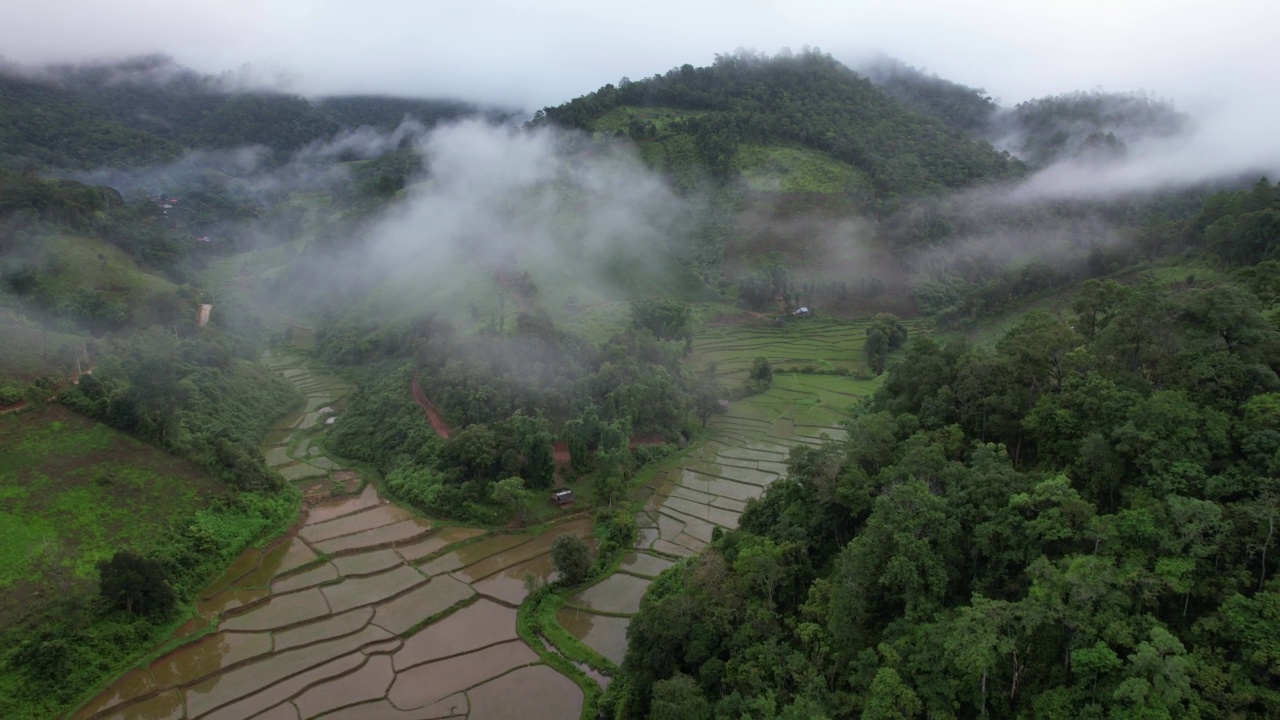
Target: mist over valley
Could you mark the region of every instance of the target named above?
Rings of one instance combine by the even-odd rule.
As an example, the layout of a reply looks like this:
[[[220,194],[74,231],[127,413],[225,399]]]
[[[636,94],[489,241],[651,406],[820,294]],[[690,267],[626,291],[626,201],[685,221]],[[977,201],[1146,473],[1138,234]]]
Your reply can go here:
[[[1261,14],[1228,43],[1222,18],[1188,8],[929,7],[653,7],[628,19],[570,3],[482,16],[486,7],[426,10],[389,1],[359,11],[321,2],[260,11],[235,2],[174,18],[129,2],[58,24],[54,7],[20,2],[0,61],[0,636],[0,716],[16,718],[1041,718],[1265,718],[1280,715],[1276,655],[1280,435],[1280,152],[1266,124],[1277,89],[1261,58],[1264,8],[1222,7],[1220,15]]]

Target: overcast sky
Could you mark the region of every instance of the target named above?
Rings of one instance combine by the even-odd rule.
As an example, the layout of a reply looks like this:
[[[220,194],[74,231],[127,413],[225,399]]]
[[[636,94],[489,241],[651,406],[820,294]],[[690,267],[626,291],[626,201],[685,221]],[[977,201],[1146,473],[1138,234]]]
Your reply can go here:
[[[744,47],[772,53],[783,47],[817,46],[848,62],[879,50],[950,79],[987,89],[1005,104],[1075,89],[1146,90],[1174,99],[1186,111],[1229,98],[1274,101],[1280,96],[1280,74],[1272,69],[1274,34],[1280,23],[1280,3],[1242,0],[990,0],[967,2],[904,0],[821,2],[801,0],[643,0],[623,3],[598,0],[452,0],[9,0],[0,23],[0,53],[19,63],[108,58],[160,52],[207,73],[233,70],[246,63],[265,76],[288,75],[295,91],[306,93],[367,92],[456,97],[531,109],[560,102],[626,76],[637,80],[683,63],[708,64],[716,54]]]

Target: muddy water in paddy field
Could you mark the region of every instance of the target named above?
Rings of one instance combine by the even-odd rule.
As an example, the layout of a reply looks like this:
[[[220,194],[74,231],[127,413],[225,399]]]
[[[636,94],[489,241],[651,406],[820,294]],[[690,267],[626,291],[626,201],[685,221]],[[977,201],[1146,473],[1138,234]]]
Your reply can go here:
[[[575,608],[566,607],[560,609],[557,614],[557,620],[563,628],[615,663],[621,664],[627,647],[626,630],[630,622],[629,618],[600,615]]]
[[[451,706],[461,714],[470,708],[469,691],[482,685],[488,703],[506,686],[487,683],[505,672],[537,662],[537,656],[519,641],[515,632],[515,610],[479,596],[465,580],[446,572],[430,578],[399,556],[394,547],[358,550],[270,577],[261,564],[267,558],[284,563],[288,550],[254,554],[233,568],[237,579],[217,583],[219,596],[237,601],[205,606],[213,613],[223,612],[219,630],[162,657],[145,672],[131,673],[80,716],[193,718],[312,717],[354,704],[366,709],[350,717],[370,717],[378,709],[390,711],[398,706],[389,700],[403,699],[399,709],[419,708],[456,694]],[[495,536],[493,544],[461,552],[453,564],[476,575],[499,577],[506,567],[545,557],[544,539],[530,545],[536,538]],[[580,704],[582,694],[564,677],[567,688],[558,689],[548,708],[564,704],[564,692]],[[452,538],[469,541],[476,533],[456,531],[441,539],[437,552],[448,551]],[[403,639],[398,636],[433,615],[441,618]],[[266,583],[266,587],[242,588],[240,582]],[[573,523],[566,530],[580,535],[583,525]],[[430,717],[424,709],[406,717]],[[395,519],[376,512],[369,518]],[[425,541],[417,541],[415,549],[421,554]],[[409,679],[397,680],[402,673],[413,671]],[[355,534],[367,530],[353,524]]]
[[[589,519],[565,520],[540,535],[496,533],[435,525],[385,503],[371,486],[358,495],[325,500],[335,486],[351,489],[356,476],[324,453],[325,420],[341,416],[342,401],[351,386],[336,378],[316,378],[297,357],[266,355],[264,362],[287,376],[308,397],[305,409],[282,420],[268,436],[263,454],[307,493],[313,504],[298,536],[281,540],[264,551],[249,550],[201,597],[199,612],[217,631],[127,674],[74,715],[78,718],[213,720],[225,718],[268,720],[463,717],[532,720],[578,717],[584,696],[572,681],[545,665],[516,637],[516,606],[524,596],[524,576],[549,577],[549,547],[557,534],[590,535]],[[746,502],[784,474],[788,447],[838,429],[800,422],[768,407],[741,402],[710,421],[716,433],[681,464],[657,475],[643,493],[636,554],[625,559],[620,572],[575,595],[557,616],[563,626],[616,663],[625,652],[625,629],[651,579],[675,560],[705,548],[716,528],[735,528]]]
[[[212,623],[215,629],[130,672],[75,713],[76,718],[211,720],[405,717],[503,717],[497,707],[532,707],[522,718],[573,718],[579,714],[583,694],[571,680],[539,663],[537,655],[517,638],[515,605],[524,597],[523,575],[549,576],[549,547],[558,534],[590,535],[591,523],[587,518],[567,519],[538,535],[497,533],[467,528],[439,527],[383,500],[371,485],[357,495],[327,500],[343,469],[324,453],[320,407],[338,407],[349,386],[334,378],[316,379],[297,358],[271,354],[263,359],[307,394],[308,411],[285,418],[270,435],[263,454],[295,475],[305,473],[314,494],[299,532],[243,554],[198,598],[197,609],[202,618],[189,632]]]

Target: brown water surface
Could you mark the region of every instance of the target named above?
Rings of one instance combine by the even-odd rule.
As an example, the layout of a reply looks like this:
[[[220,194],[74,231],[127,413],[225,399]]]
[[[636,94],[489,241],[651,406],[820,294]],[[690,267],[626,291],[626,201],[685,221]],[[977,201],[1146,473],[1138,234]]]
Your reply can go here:
[[[647,577],[653,578],[675,563],[671,560],[644,553],[632,553],[623,558],[621,569],[630,573]]]
[[[338,579],[340,574],[332,563],[325,563],[310,569],[275,580],[271,586],[272,592],[279,594],[302,589]]]
[[[158,686],[162,688],[174,687],[211,674],[223,668],[248,659],[264,655],[272,651],[272,639],[270,634],[261,633],[216,632],[169,653],[152,663],[150,670]]]
[[[236,588],[232,587],[208,598],[197,602],[197,612],[203,617],[208,618],[250,604],[267,597],[271,593],[269,588]]]
[[[308,525],[318,524],[377,505],[382,502],[374,486],[371,484],[366,486],[360,495],[320,504],[312,507],[308,510],[307,521]]]
[[[625,574],[615,574],[571,597],[567,601],[569,605],[610,613],[633,614],[638,612],[640,601],[649,585],[648,580]]]
[[[394,656],[395,669],[400,670],[416,665],[467,652],[490,645],[517,639],[515,610],[482,598],[474,603],[458,610],[406,639],[403,647]]]
[[[176,691],[166,691],[154,697],[124,709],[112,717],[121,720],[178,720],[184,717],[184,710],[181,697]]]
[[[483,578],[507,568],[550,552],[552,545],[557,537],[567,534],[585,538],[592,533],[592,521],[589,516],[565,522],[559,523],[540,535],[522,544],[484,558],[455,573],[460,579],[470,582]],[[468,546],[460,551],[461,554],[472,547]]]
[[[339,614],[325,617],[321,619],[274,633],[275,648],[277,652],[353,633],[365,627],[373,617],[373,609],[366,607]]]
[[[391,570],[380,574],[343,579],[340,583],[321,587],[320,590],[327,599],[332,612],[338,613],[351,608],[374,603],[390,598],[417,585],[425,583],[427,579],[413,567],[400,565]]]
[[[352,706],[324,716],[324,720],[439,720],[445,718],[462,718],[468,716],[469,704],[465,693],[456,693],[430,706],[410,711],[400,710],[384,699]]]
[[[219,627],[224,630],[251,631],[271,630],[302,622],[314,618],[329,614],[330,609],[319,589],[314,588],[274,597],[263,604],[255,606],[245,612],[223,620]]]
[[[552,556],[548,553],[504,569],[472,584],[475,590],[482,595],[492,598],[517,607],[528,594],[528,588],[525,577],[531,577],[541,584],[549,581],[553,574]]]
[[[362,668],[354,672],[311,688],[293,700],[302,718],[312,718],[326,712],[360,702],[384,697],[396,678],[391,666],[391,659],[386,655],[371,656]]]
[[[323,552],[334,554],[347,552],[363,548],[368,548],[414,540],[424,535],[432,529],[432,523],[424,518],[415,517],[404,521],[316,543],[316,547]]]
[[[570,607],[560,608],[557,614],[557,620],[564,629],[607,658],[617,664],[621,664],[627,648],[626,630],[631,619],[601,615]]]
[[[456,527],[446,527],[440,529],[425,539],[408,544],[398,546],[396,550],[407,562],[415,563],[442,550],[450,545],[485,534],[484,530],[474,528]]]
[[[528,541],[532,536],[525,534],[497,534],[469,544],[444,554],[419,566],[425,575],[433,575],[453,571],[476,562],[484,558]]]
[[[412,709],[432,704],[447,696],[482,683],[509,670],[538,661],[538,656],[520,641],[512,641],[431,663],[416,666],[399,672],[386,697],[395,706],[402,709]],[[519,703],[524,704],[528,698],[521,698]]]
[[[262,690],[253,692],[202,717],[198,720],[241,720],[285,703],[308,688],[343,675],[360,667],[366,659],[359,652],[340,656],[336,659],[295,675]],[[188,708],[190,712],[190,694],[188,694]]]
[[[544,664],[516,670],[473,689],[467,693],[471,703],[470,719],[478,720],[565,720],[579,716],[584,698],[581,689],[570,679]]]
[[[139,669],[134,669],[124,675],[109,687],[104,692],[82,707],[74,716],[77,720],[88,717],[96,713],[124,702],[144,695],[156,689],[157,685],[155,681],[147,670]]]
[[[402,559],[394,549],[382,549],[370,552],[336,557],[332,560],[332,565],[336,567],[339,574],[347,576],[370,574],[383,571],[403,563]]]
[[[284,703],[253,717],[253,720],[299,720],[300,716],[295,706],[291,703]]]
[[[315,668],[330,667],[333,673],[315,678],[312,682],[348,671],[362,664],[367,658],[357,650],[368,644],[385,641],[391,637],[389,633],[374,626],[369,626],[358,633],[324,642],[275,654],[269,658],[236,668],[191,687],[186,693],[188,713],[193,717],[230,703],[256,696],[249,705],[262,705],[247,713],[248,708],[239,708],[239,717],[244,718],[288,699],[303,688],[290,689],[292,684],[282,681]],[[347,664],[330,662],[344,656],[352,658]]]
[[[425,584],[401,596],[377,606],[373,622],[377,625],[391,632],[398,634],[405,632],[428,618],[439,614],[474,595],[475,591],[467,585],[449,576],[437,576]]]
[[[382,504],[354,513],[341,516],[325,522],[309,522],[298,534],[309,542],[314,543],[379,527],[402,521],[412,517],[412,513],[394,505]]]

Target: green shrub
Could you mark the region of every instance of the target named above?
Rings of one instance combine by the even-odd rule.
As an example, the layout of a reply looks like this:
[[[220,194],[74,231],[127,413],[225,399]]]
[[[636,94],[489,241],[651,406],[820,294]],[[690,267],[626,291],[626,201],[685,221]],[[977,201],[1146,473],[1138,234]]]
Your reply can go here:
[[[0,405],[11,405],[19,402],[24,398],[24,393],[20,388],[10,385],[0,386]]]

